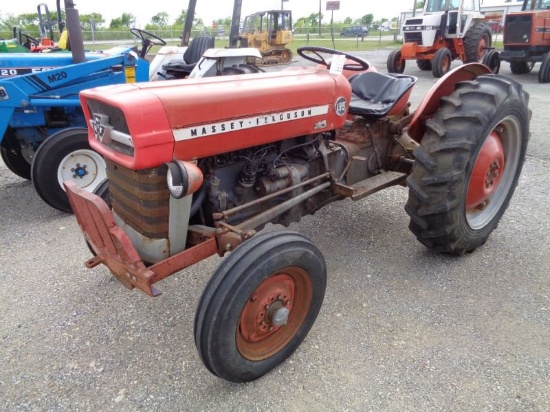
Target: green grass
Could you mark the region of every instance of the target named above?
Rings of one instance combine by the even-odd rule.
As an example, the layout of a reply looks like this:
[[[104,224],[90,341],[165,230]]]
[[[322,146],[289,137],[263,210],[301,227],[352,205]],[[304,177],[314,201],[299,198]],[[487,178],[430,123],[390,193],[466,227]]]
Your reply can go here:
[[[334,44],[329,36],[321,37],[311,34],[309,42],[303,37],[295,37],[294,41],[287,47],[296,55],[297,48],[305,46],[316,46],[340,50],[348,52],[359,51],[365,51],[390,49],[396,49],[401,47],[402,43],[398,41],[397,42],[384,40],[379,40],[377,34],[369,36],[369,40],[364,41],[353,39],[343,39],[335,36]],[[103,43],[101,44],[87,44],[85,49],[92,50],[105,50],[115,46],[120,46],[120,44],[111,44]],[[493,38],[493,46],[497,49],[502,49],[502,35]],[[216,47],[224,47],[228,46],[228,41],[226,37],[225,39],[216,39]],[[160,46],[154,46],[149,53],[154,55],[159,50]],[[174,41],[172,42],[168,41],[167,45],[176,45],[180,43]],[[128,45],[133,44],[129,40]]]

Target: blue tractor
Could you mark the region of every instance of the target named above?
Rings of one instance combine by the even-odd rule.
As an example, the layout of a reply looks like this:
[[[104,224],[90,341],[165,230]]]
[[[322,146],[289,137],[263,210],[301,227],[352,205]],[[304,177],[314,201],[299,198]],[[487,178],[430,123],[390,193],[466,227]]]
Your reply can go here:
[[[78,97],[80,91],[90,88],[128,82],[149,81],[149,63],[144,56],[153,45],[166,45],[164,41],[153,34],[137,29],[131,29],[132,33],[141,38],[141,49],[136,52],[135,48],[119,47],[102,52],[85,53],[78,13],[71,0],[65,0],[65,10],[71,52],[31,53],[0,53],[0,154],[7,167],[18,176],[31,180],[39,196],[51,206],[62,211],[72,212],[62,185],[63,180],[70,177],[76,180],[80,186],[91,192],[104,177],[105,164],[102,157],[89,147],[87,135],[87,128]]]

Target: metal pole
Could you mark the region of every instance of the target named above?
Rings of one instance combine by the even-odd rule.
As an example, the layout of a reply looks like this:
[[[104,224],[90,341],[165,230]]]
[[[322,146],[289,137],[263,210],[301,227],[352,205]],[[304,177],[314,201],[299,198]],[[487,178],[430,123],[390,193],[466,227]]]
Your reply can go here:
[[[195,9],[196,4],[197,0],[189,0],[184,27],[181,40],[180,46],[188,46],[189,44],[190,35],[192,28],[192,24],[194,19]]]
[[[319,17],[318,15],[319,23],[319,36],[320,38],[322,34],[321,31],[321,10],[322,12],[321,4],[321,0],[319,0]]]
[[[229,40],[229,48],[235,48],[239,46],[239,30],[242,4],[242,0],[235,0],[234,5]]]

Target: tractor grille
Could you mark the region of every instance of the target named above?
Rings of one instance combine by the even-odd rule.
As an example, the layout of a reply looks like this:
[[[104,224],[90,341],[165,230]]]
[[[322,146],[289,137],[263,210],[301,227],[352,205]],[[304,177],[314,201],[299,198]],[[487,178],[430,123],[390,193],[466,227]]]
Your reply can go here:
[[[165,164],[158,168],[135,171],[126,168],[105,158],[107,166],[107,176],[109,180],[109,188],[111,199],[112,209],[124,222],[146,237],[155,239],[168,238],[169,196],[166,181],[167,168]]]
[[[405,43],[415,43],[420,46],[422,45],[422,33],[420,32],[413,32],[409,33],[405,32],[404,37]]]
[[[423,19],[421,18],[419,19],[408,19],[405,21],[405,25],[421,25],[423,23]]]
[[[532,19],[532,14],[520,15],[516,15],[510,14],[506,16],[504,34],[504,43],[516,43],[529,44],[531,39]]]

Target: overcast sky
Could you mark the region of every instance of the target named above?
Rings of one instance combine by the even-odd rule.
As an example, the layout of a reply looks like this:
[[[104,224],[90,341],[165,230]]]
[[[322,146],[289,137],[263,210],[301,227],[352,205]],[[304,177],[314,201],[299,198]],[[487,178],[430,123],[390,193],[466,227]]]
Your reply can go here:
[[[167,12],[171,24],[188,5],[188,0],[155,0],[151,1],[99,0],[73,0],[76,7],[80,14],[101,13],[108,26],[111,19],[119,17],[124,13],[130,13],[136,16],[139,28],[150,22],[151,17],[161,12]],[[340,0],[340,11],[334,11],[334,21],[342,20],[347,17],[354,19],[370,13],[374,15],[375,21],[384,18],[389,19],[399,16],[400,12],[411,9],[415,1],[411,0]],[[196,17],[202,18],[205,24],[209,24],[213,19],[231,17],[233,10],[233,0],[197,0],[196,11]],[[50,13],[55,14],[55,0],[0,0],[0,15],[30,13],[35,12],[39,3],[47,3]],[[284,2],[284,8],[292,10],[294,20],[319,12],[319,0],[289,0]],[[257,11],[281,8],[281,0],[242,0],[242,18]],[[321,7],[325,22],[330,22],[330,11],[326,11],[326,0],[321,0]],[[65,0],[61,0],[62,8]]]

